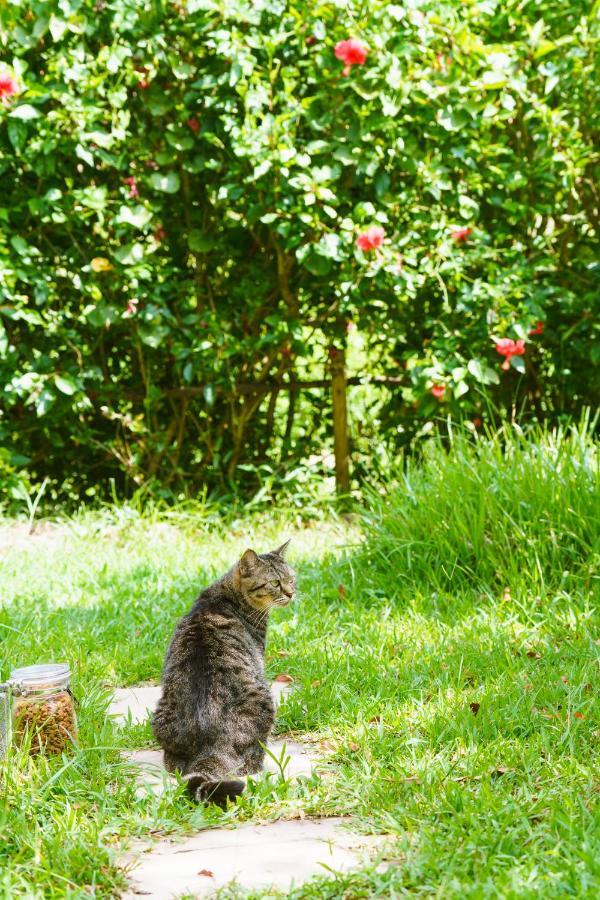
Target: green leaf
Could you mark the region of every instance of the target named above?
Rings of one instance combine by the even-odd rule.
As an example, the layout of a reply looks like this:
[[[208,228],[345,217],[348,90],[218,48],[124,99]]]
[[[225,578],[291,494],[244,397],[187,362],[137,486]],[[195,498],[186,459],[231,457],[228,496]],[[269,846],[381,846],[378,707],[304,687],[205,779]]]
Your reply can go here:
[[[144,255],[144,246],[140,243],[136,242],[136,243],[127,244],[115,252],[114,257],[122,264],[128,266],[140,262]]]
[[[63,19],[61,19],[52,14],[49,21],[49,30],[54,42],[58,42],[68,28],[68,23]]]
[[[176,193],[180,187],[180,178],[177,172],[169,172],[164,174],[155,172],[150,177],[150,183],[155,190],[171,194]]]
[[[152,217],[152,212],[140,204],[133,207],[121,206],[119,212],[119,221],[141,229],[151,221]]]
[[[523,356],[513,356],[510,361],[511,367],[523,375],[525,372],[525,362]]]
[[[20,104],[13,109],[9,114],[10,117],[25,121],[35,119],[41,117],[42,113],[35,107],[29,104]]]
[[[54,377],[54,382],[59,391],[66,395],[73,395],[79,388],[77,383],[69,374],[61,375],[56,374]]]
[[[140,325],[138,331],[141,341],[146,345],[156,349],[161,346],[169,334],[170,330],[167,326],[150,323],[145,323]]]
[[[485,364],[485,362],[479,359],[473,359],[468,362],[467,367],[469,372],[478,382],[486,385],[489,384],[499,384],[499,377],[496,371]]]
[[[44,387],[37,398],[35,405],[36,411],[38,417],[44,416],[54,404],[56,400],[56,396],[48,387]]]
[[[312,251],[307,253],[302,262],[305,268],[313,274],[319,276],[327,274],[331,267],[331,263],[330,259],[316,252]]]
[[[195,229],[190,232],[188,236],[188,246],[193,252],[200,253],[204,253],[210,251],[215,245],[215,241],[213,237]]]

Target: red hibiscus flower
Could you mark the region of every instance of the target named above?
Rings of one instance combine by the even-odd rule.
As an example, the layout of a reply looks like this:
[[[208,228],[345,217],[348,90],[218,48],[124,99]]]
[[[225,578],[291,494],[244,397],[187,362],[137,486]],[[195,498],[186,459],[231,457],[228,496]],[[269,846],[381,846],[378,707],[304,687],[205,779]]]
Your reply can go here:
[[[9,99],[11,97],[17,94],[19,89],[17,81],[13,76],[6,72],[0,74],[0,101],[6,103]]]
[[[360,41],[356,39],[352,38],[338,42],[335,47],[334,51],[336,58],[344,62],[345,66],[343,70],[343,75],[349,75],[352,65],[362,65],[365,63],[368,51],[367,47]]]
[[[497,352],[505,358],[501,368],[507,371],[510,367],[510,361],[512,357],[524,355],[525,351],[525,345],[524,340],[520,339],[516,341],[509,338],[501,338],[495,344],[495,348]]]
[[[360,234],[356,240],[356,246],[365,252],[369,252],[378,249],[383,243],[385,232],[382,226],[375,225],[370,227]]]
[[[468,227],[457,229],[451,232],[450,237],[457,243],[463,243],[468,239],[472,232],[472,228]]]
[[[545,325],[542,321],[537,321],[534,328],[529,331],[529,335],[539,335],[543,334]]]
[[[198,133],[200,129],[200,122],[194,117],[192,117],[187,120],[188,127],[195,133]]]
[[[129,198],[135,198],[139,197],[139,192],[136,181],[135,177],[131,176],[123,179],[124,183],[129,186]]]
[[[432,386],[430,393],[437,399],[441,400],[445,397],[445,386],[443,385],[436,384]]]
[[[160,243],[166,238],[166,232],[163,226],[159,225],[153,232],[153,236],[156,241]]]

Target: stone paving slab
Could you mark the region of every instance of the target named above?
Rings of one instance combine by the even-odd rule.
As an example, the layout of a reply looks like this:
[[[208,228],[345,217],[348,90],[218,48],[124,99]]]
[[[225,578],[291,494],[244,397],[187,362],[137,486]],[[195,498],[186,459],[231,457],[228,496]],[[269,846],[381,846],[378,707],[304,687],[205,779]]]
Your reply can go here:
[[[369,852],[380,843],[382,838],[352,834],[342,827],[346,819],[323,819],[284,820],[265,825],[246,824],[234,829],[209,829],[181,842],[162,841],[149,846],[139,842],[127,856],[131,889],[124,895],[124,900],[133,900],[141,895],[157,900],[168,900],[180,896],[206,897],[234,880],[247,889],[276,887],[282,890],[288,890],[314,876],[346,872],[369,860]]]

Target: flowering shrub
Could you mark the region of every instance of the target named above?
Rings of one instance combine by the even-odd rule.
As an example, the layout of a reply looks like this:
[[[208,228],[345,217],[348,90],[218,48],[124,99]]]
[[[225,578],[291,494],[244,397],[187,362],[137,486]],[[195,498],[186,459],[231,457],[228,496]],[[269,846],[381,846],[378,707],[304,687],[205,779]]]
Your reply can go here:
[[[393,384],[369,396],[369,418],[351,405],[354,461],[371,458],[373,445],[406,443],[442,413],[483,423],[517,409],[523,418],[559,418],[593,402],[599,350],[592,337],[598,289],[598,195],[593,176],[600,105],[594,71],[597,19],[580,0],[545,0],[540,4],[434,2],[334,4],[195,0],[151,5],[86,0],[15,0],[0,7],[0,171],[2,182],[0,249],[0,445],[29,458],[31,471],[85,487],[112,477],[129,486],[155,479],[165,486],[253,481],[252,466],[289,467],[330,440],[327,392],[253,392],[247,384],[323,377],[333,348],[347,349],[349,373],[389,376]]]

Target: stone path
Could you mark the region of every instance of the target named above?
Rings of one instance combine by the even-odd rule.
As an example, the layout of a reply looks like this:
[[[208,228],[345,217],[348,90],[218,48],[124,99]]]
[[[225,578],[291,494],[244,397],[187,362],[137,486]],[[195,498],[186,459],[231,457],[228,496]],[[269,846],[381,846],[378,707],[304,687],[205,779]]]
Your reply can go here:
[[[286,890],[316,875],[347,871],[369,860],[368,852],[379,844],[383,838],[354,835],[347,828],[348,820],[327,818],[282,820],[266,825],[245,824],[233,829],[213,828],[182,841],[167,839],[149,842],[138,841],[124,860],[129,873],[130,889],[124,896],[130,900],[141,895],[158,900],[170,900],[182,895],[204,897],[235,880],[243,888],[267,888],[271,886]],[[116,690],[109,713],[122,721],[145,722],[155,707],[161,690],[156,685]],[[310,776],[315,768],[326,763],[310,744],[280,739],[269,743],[271,753],[284,762],[285,777]],[[129,751],[126,756],[138,772],[138,795],[150,791],[161,794],[171,778],[162,766],[162,754],[155,748]],[[289,685],[276,683],[272,687],[277,706],[290,689]],[[267,772],[279,772],[279,766],[268,756],[265,766]]]
[[[368,863],[368,850],[378,838],[354,836],[342,827],[344,819],[307,819],[280,821],[267,825],[243,825],[234,829],[209,829],[180,843],[162,841],[140,856],[140,846],[131,858],[136,866],[130,874],[130,891],[123,896],[130,900],[142,894],[156,900],[169,900],[180,895],[204,897],[235,880],[242,887],[249,889],[276,887],[282,890],[288,890],[314,876],[350,871],[363,860]]]

